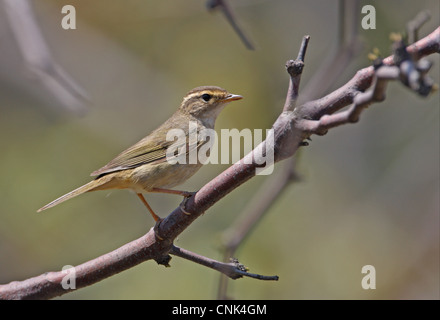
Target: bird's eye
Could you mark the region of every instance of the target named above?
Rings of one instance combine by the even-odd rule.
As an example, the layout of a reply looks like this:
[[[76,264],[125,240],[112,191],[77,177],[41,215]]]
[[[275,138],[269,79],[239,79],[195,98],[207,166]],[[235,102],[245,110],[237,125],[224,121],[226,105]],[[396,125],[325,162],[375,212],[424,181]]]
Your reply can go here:
[[[211,98],[212,96],[209,94],[204,94],[201,96],[204,101],[208,102]]]

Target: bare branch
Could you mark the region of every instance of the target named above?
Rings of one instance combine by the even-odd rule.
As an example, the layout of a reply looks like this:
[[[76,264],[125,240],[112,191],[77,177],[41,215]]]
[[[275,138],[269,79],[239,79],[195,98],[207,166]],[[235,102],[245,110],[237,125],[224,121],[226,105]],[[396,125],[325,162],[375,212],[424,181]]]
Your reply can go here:
[[[217,8],[220,8],[225,17],[246,47],[247,49],[251,50],[255,50],[254,46],[250,40],[245,34],[240,26],[238,25],[237,20],[227,1],[228,0],[207,0],[206,5],[209,10],[213,10]]]
[[[140,263],[149,260],[154,259],[160,264],[167,264],[163,262],[172,244],[168,241],[158,241],[152,228],[146,235],[102,256],[86,262],[75,267],[76,290],[92,284],[93,284],[127,269],[131,268]],[[23,281],[15,281],[4,285],[0,285],[0,299],[49,299],[73,291],[70,289],[64,289],[62,285],[63,278],[66,276],[66,272],[62,271],[56,272],[48,272],[36,277],[30,278]]]
[[[173,245],[170,252],[172,254],[191,261],[205,266],[218,271],[232,279],[236,279],[240,278],[244,276],[253,278],[261,280],[278,280],[278,276],[266,276],[247,272],[248,269],[243,265],[238,262],[238,260],[234,260],[230,263],[226,263],[217,261],[197,254],[187,250],[177,247]]]
[[[82,114],[85,110],[85,102],[89,100],[85,91],[54,59],[39,27],[31,5],[28,0],[3,0],[2,2],[6,10],[8,21],[12,32],[16,40],[22,56],[25,62],[25,66],[36,79],[41,82],[47,91],[51,94],[67,109],[78,114]]]
[[[421,27],[429,20],[431,16],[429,12],[427,11],[422,11],[412,20],[407,24],[408,42],[409,43],[413,43],[418,40],[418,32]]]
[[[296,60],[291,60],[287,61],[286,66],[287,71],[290,76],[289,87],[288,89],[286,101],[284,106],[283,111],[292,111],[295,109],[297,100],[298,98],[298,94],[301,77],[302,72],[304,67],[304,61],[310,36],[307,35],[303,37],[300,49]]]
[[[295,157],[292,160],[285,163],[280,173],[266,181],[260,188],[256,194],[249,200],[249,203],[246,207],[240,214],[236,221],[232,223],[230,228],[224,231],[222,235],[223,257],[223,261],[227,261],[234,256],[236,251],[241,244],[250,236],[252,231],[269,209],[283,194],[283,192],[290,183],[299,179],[295,173]],[[227,285],[228,279],[221,274],[217,295],[218,299],[226,299]]]
[[[388,58],[383,61],[384,65],[364,69],[358,72],[354,78],[346,85],[340,89],[323,98],[332,102],[330,106],[326,100],[327,107],[319,108],[320,102],[313,102],[304,106],[307,112],[319,110],[312,119],[306,118],[299,121],[299,126],[302,130],[321,135],[325,134],[329,129],[343,124],[357,122],[361,111],[374,102],[382,102],[385,98],[385,91],[386,85],[389,80],[399,80],[404,84],[422,96],[428,95],[431,91],[433,86],[433,81],[426,75],[426,71],[432,66],[420,60],[419,62],[412,60],[414,46],[407,47],[401,42],[396,44],[395,52],[392,61]],[[435,40],[437,33],[437,39],[440,32],[440,27],[429,36],[437,43],[437,48],[432,48],[438,52],[439,39]],[[350,103],[354,103],[349,109],[343,112],[334,113]],[[372,82],[372,88],[369,92],[364,92],[367,85]],[[345,92],[347,96],[343,97],[337,93],[341,90]],[[301,113],[304,114],[302,109]]]
[[[253,161],[255,152],[261,154],[261,148],[266,148],[266,142],[262,142],[257,148],[209,182],[186,202],[185,211],[192,214],[185,213],[179,206],[144,236],[96,259],[91,260],[76,267],[76,283],[77,289],[87,286],[148,260],[155,259],[159,264],[168,265],[170,252],[177,253],[172,244],[175,238],[181,233],[196,219],[217,202],[256,174],[256,169],[263,166]],[[321,134],[319,130],[314,131],[307,127],[307,121],[318,123],[323,115],[330,115],[336,111],[353,103],[361,108],[372,99],[379,99],[383,94],[384,87],[376,82],[374,86],[373,94],[364,101],[356,96],[365,91],[374,83],[376,74],[374,67],[370,67],[359,71],[346,85],[323,98],[298,106],[294,111],[282,112],[273,125],[274,133],[274,157],[277,162],[292,156],[301,144],[304,139],[314,133]],[[52,272],[19,282],[13,282],[0,286],[0,299],[49,298],[69,292],[63,289],[61,285],[64,272]],[[440,27],[429,35],[416,43],[405,49],[414,61],[440,50]],[[390,56],[383,61],[384,66],[394,66],[394,57]]]

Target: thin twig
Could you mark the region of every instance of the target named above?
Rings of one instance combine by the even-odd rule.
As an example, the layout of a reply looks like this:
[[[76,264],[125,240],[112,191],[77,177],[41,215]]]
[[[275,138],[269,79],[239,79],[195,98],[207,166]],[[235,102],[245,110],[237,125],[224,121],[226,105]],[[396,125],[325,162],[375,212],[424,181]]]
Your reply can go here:
[[[298,103],[303,103],[321,96],[329,90],[334,83],[328,79],[337,79],[347,67],[355,55],[360,51],[361,47],[358,35],[359,17],[360,12],[359,7],[359,0],[340,0],[341,9],[338,21],[339,29],[343,28],[344,32],[340,31],[336,42],[338,45],[334,54],[327,57],[317,70],[301,92]]]
[[[89,100],[86,92],[54,59],[39,27],[31,5],[28,0],[2,0],[4,6],[9,25],[18,45],[21,54],[24,60],[24,65],[27,69],[37,80],[41,82],[47,91],[51,94],[67,109],[73,112],[80,114],[84,113],[85,109],[85,103]]]
[[[292,111],[295,109],[298,97],[299,91],[299,87],[302,73],[304,66],[304,62],[305,56],[310,38],[308,35],[304,36],[299,51],[298,56],[296,60],[291,60],[287,61],[286,66],[287,71],[290,76],[289,87],[288,86],[287,96],[283,110],[284,112],[288,111]]]
[[[206,5],[209,10],[213,10],[217,8],[220,8],[225,17],[246,47],[247,49],[252,50],[256,50],[249,38],[238,24],[237,20],[230,6],[226,0],[207,0]]]
[[[278,174],[273,176],[263,184],[249,202],[249,204],[240,214],[234,223],[232,223],[230,228],[224,231],[222,235],[223,261],[227,261],[234,256],[236,251],[240,245],[242,245],[256,227],[258,223],[271,207],[282,195],[287,186],[298,179],[295,173],[295,157],[290,161],[286,161]],[[220,275],[219,284],[217,294],[217,298],[221,300],[226,299],[228,280],[225,276]]]
[[[177,247],[173,245],[169,253],[191,261],[205,266],[218,271],[232,279],[236,279],[240,278],[244,276],[253,278],[261,280],[278,280],[278,276],[266,276],[247,272],[247,268],[236,260],[230,263],[226,263],[217,261],[197,254],[188,250]]]
[[[421,11],[414,19],[407,23],[408,43],[413,43],[418,40],[418,33],[421,27],[429,20],[431,16],[429,12],[430,11]]]
[[[400,40],[395,46],[395,53],[391,62],[390,58],[385,59],[381,65],[361,70],[356,75],[351,81],[339,90],[346,90],[346,99],[340,104],[336,103],[332,104],[331,108],[323,108],[314,117],[300,120],[298,125],[304,131],[321,135],[326,134],[329,129],[348,123],[353,123],[358,121],[361,112],[373,102],[382,102],[385,98],[385,91],[388,80],[399,80],[405,85],[422,96],[428,95],[432,90],[433,86],[433,82],[425,72],[426,67],[429,71],[430,65],[423,64],[423,68],[418,67],[419,62],[413,60],[410,48],[403,45]],[[365,73],[372,73],[373,77],[367,79],[373,89],[366,92],[363,86],[368,84],[364,82],[365,78]],[[301,106],[305,109],[299,112],[304,113],[310,112],[309,108],[315,109],[316,106]],[[348,102],[352,103],[351,107],[344,111],[338,113],[334,113],[346,106]],[[429,36],[439,36],[440,31],[440,27]],[[335,97],[328,96],[322,99],[335,101]],[[440,42],[438,38],[435,50],[439,52]],[[335,95],[336,91],[330,95]],[[337,99],[342,100],[339,96]]]

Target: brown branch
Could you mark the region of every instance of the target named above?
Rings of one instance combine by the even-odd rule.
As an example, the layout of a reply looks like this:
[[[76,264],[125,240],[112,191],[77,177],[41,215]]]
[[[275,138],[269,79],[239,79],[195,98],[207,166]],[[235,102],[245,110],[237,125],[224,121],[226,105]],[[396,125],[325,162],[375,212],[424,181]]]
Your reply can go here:
[[[387,81],[399,79],[404,84],[423,96],[428,95],[431,91],[433,86],[433,82],[426,74],[426,70],[429,70],[430,64],[425,63],[424,60],[416,61],[423,57],[419,54],[429,47],[431,53],[439,53],[440,49],[440,27],[427,36],[413,45],[406,47],[400,42],[396,45],[395,54],[383,60],[377,71],[372,66],[358,71],[354,77],[344,86],[321,99],[304,104],[296,115],[298,127],[303,133],[307,132],[322,135],[326,133],[329,129],[343,124],[357,122],[361,111],[374,102],[380,102],[384,100],[385,96],[385,88]],[[342,112],[336,113],[335,112],[351,104],[353,105],[347,110]],[[371,85],[373,89],[369,92],[365,92]]]
[[[187,201],[185,211],[192,213],[186,215],[179,206],[144,236],[109,253],[75,267],[76,275],[76,289],[90,285],[145,261],[153,259],[161,264],[168,265],[169,257],[174,239],[188,227],[191,223],[222,198],[254,176],[257,168],[263,166],[253,161],[255,153],[270,147],[264,141],[257,148],[209,182]],[[332,113],[354,102],[355,97],[361,92],[366,91],[374,81],[375,73],[374,67],[369,67],[361,70],[344,86],[323,98],[309,102],[289,112],[282,112],[274,124],[274,143],[273,148],[275,161],[280,161],[292,156],[301,144],[303,140],[314,133],[323,134],[320,130],[315,131],[309,129],[305,124],[311,121],[319,122],[321,117]],[[0,286],[0,299],[50,298],[69,292],[71,290],[64,290],[60,285],[65,274],[64,272],[51,272],[19,282],[13,282]],[[440,50],[440,27],[429,35],[406,49],[414,61]],[[383,60],[384,65],[392,66],[395,57],[391,56]]]
[[[300,96],[298,92],[289,93],[292,85],[292,78],[290,82],[287,96],[292,95],[292,102],[287,99],[283,111],[293,110],[300,101],[308,101],[324,94],[329,88],[331,83],[328,79],[333,78],[337,78],[349,64],[360,47],[358,36],[359,14],[359,0],[339,0],[339,7],[338,31],[337,43],[338,47],[335,54],[329,56],[315,73],[302,90]],[[223,256],[225,261],[234,256],[235,252],[244,241],[273,204],[283,193],[283,192],[292,182],[300,180],[295,170],[297,156],[287,159],[282,165],[281,173],[273,176],[265,181],[261,186],[259,191],[249,200],[248,205],[240,214],[230,228],[223,233]],[[217,299],[227,299],[227,290],[228,278],[220,274]],[[301,60],[301,53],[305,54],[304,50],[300,49],[297,60]],[[289,102],[294,104],[289,107]],[[307,44],[303,41],[303,47]],[[295,87],[299,90],[299,84]],[[345,14],[346,11],[351,14]],[[308,144],[303,142],[304,146]]]
[[[251,50],[255,50],[255,48],[248,36],[247,36],[239,25],[236,18],[227,1],[228,0],[208,0],[206,3],[208,10],[212,10],[220,8],[222,12],[226,19],[232,27],[246,47],[247,49]]]
[[[155,259],[161,263],[167,255],[162,252],[168,252],[172,244],[168,241],[158,241],[152,228],[146,235],[102,256],[89,261],[75,267],[75,285],[77,290],[100,281],[106,278],[133,267],[140,263],[151,259]],[[36,277],[30,278],[23,281],[15,281],[5,285],[0,285],[0,299],[49,299],[73,291],[64,289],[62,285],[63,278],[67,275],[64,271],[57,272],[48,272]]]
[[[291,111],[295,109],[299,93],[299,88],[301,77],[302,72],[304,67],[304,61],[310,36],[307,35],[303,37],[300,49],[296,60],[291,60],[287,61],[286,66],[287,71],[290,76],[289,86],[285,103],[283,110],[284,112]]]
[[[424,24],[429,20],[431,15],[428,11],[422,11],[412,20],[407,24],[408,42],[409,43],[413,43],[418,40],[418,32],[419,30],[422,26]]]
[[[18,48],[23,58],[24,66],[31,75],[43,85],[45,91],[56,98],[65,109],[80,115],[84,114],[86,110],[86,104],[90,100],[87,93],[72,77],[53,57],[50,49],[38,24],[33,11],[32,2],[25,0],[3,0],[3,4],[11,31],[17,43]]]
[[[177,256],[205,266],[218,271],[232,279],[236,279],[240,278],[244,276],[253,278],[261,280],[278,280],[278,276],[266,276],[247,272],[248,269],[243,265],[238,262],[238,260],[234,260],[230,263],[226,263],[217,261],[197,254],[187,250],[174,246],[172,246],[170,253]]]

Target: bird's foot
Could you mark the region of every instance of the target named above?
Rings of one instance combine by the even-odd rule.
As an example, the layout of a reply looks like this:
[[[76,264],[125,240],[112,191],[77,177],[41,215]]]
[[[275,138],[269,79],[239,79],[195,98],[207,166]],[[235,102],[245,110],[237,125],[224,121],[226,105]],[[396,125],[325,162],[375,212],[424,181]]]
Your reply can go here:
[[[164,220],[161,218],[159,218],[156,222],[153,228],[153,230],[155,234],[155,236],[158,240],[162,241],[166,238],[164,236],[160,235],[160,231],[159,229],[160,223]]]
[[[180,204],[179,206],[182,212],[187,215],[191,215],[191,213],[186,210],[186,205],[189,198],[196,194],[196,192],[188,192],[186,191],[182,193],[182,195],[184,198],[184,199]]]

